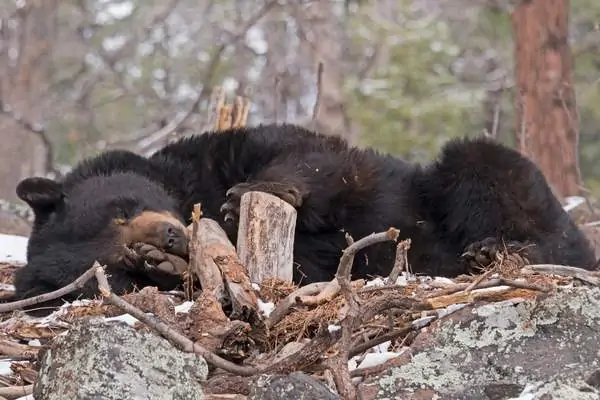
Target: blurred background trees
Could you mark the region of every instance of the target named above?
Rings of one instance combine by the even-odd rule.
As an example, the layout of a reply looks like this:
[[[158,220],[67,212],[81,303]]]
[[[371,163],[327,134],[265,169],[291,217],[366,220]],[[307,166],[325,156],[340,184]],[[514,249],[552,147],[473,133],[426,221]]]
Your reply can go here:
[[[511,15],[515,2],[504,0],[145,0],[20,0],[0,2],[0,133],[0,197],[15,202],[14,188],[19,179],[29,175],[60,174],[81,158],[108,148],[123,147],[147,154],[175,138],[206,128],[206,110],[213,87],[222,86],[229,95],[246,95],[252,100],[248,124],[281,120],[304,124],[331,134],[339,134],[360,145],[370,145],[415,161],[428,161],[448,138],[465,134],[476,135],[486,131],[511,146],[516,146],[516,97],[515,50]],[[573,53],[573,77],[579,136],[579,162],[584,186],[596,194],[600,193],[600,93],[598,84],[600,80],[600,2],[589,0],[571,1],[568,40]],[[320,80],[319,112],[312,117]]]

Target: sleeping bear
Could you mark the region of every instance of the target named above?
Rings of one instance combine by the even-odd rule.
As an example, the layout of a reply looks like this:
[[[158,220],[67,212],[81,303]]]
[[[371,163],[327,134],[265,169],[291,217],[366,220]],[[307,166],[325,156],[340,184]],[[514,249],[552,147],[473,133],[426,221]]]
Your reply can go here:
[[[300,284],[333,279],[342,251],[346,246],[345,231],[355,239],[393,227],[400,230],[400,239],[412,238],[408,259],[412,272],[449,277],[468,272],[473,265],[488,262],[503,248],[523,251],[530,262],[563,264],[591,269],[595,263],[594,253],[586,239],[553,195],[541,171],[528,159],[488,138],[456,139],[447,142],[436,159],[425,165],[413,164],[371,149],[353,147],[339,137],[326,136],[289,124],[271,124],[204,133],[169,144],[148,158],[123,150],[109,151],[81,162],[61,182],[39,177],[26,178],[18,184],[17,193],[34,211],[35,219],[28,247],[28,262],[15,275],[16,299],[27,298],[57,289],[70,283],[89,268],[95,260],[107,265],[110,283],[118,295],[149,284],[168,291],[180,285],[180,276],[147,267],[157,260],[129,250],[138,243],[147,243],[165,253],[162,261],[176,263],[187,256],[186,226],[190,221],[193,204],[201,203],[204,216],[219,221],[234,244],[236,240],[240,198],[246,191],[260,191],[272,194],[293,205],[298,212],[294,250],[294,280]],[[370,246],[356,255],[353,268],[353,278],[388,274],[393,265],[396,243],[388,242]],[[98,292],[93,279],[82,289],[63,298],[69,300],[77,296],[92,297]]]

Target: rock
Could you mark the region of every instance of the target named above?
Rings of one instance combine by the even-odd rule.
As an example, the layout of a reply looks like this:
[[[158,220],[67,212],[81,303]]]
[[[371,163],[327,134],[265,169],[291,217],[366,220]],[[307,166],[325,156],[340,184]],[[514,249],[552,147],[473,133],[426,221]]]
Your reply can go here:
[[[294,372],[288,375],[261,375],[255,378],[251,385],[248,400],[274,400],[289,399],[324,400],[330,400],[339,399],[339,396],[332,391],[324,384],[301,372]]]
[[[201,382],[206,380],[208,369],[206,361],[198,355],[182,352],[174,347],[166,340],[146,330],[136,330],[122,322],[111,323],[90,320],[78,322],[67,332],[56,337],[50,348],[43,355],[38,378],[34,386],[34,396],[36,400],[99,399],[163,399],[192,400],[204,398],[201,386]]]
[[[358,386],[363,400],[392,398],[413,399],[478,399],[495,400],[516,398],[525,399],[600,399],[600,338],[597,334],[600,329],[600,288],[581,287],[558,288],[556,292],[533,300],[515,299],[497,303],[465,307],[423,329],[416,338],[411,347],[394,366],[378,376],[370,377]]]

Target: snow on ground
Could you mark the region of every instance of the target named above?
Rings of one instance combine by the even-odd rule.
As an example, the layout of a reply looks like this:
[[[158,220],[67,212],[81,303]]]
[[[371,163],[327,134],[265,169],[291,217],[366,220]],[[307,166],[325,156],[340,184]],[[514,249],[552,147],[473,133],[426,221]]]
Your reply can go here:
[[[13,373],[11,369],[12,360],[9,359],[7,360],[0,361],[0,375],[4,376],[8,375],[12,375]]]
[[[27,237],[12,235],[0,234],[0,262],[11,263],[26,263],[27,249],[28,238]]]

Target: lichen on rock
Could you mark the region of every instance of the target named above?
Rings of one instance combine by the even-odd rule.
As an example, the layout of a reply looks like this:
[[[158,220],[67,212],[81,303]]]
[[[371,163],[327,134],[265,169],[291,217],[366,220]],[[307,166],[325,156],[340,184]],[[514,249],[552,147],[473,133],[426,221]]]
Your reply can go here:
[[[199,400],[203,398],[201,383],[206,380],[208,369],[206,361],[198,355],[181,351],[172,346],[168,341],[147,330],[137,330],[121,322],[108,323],[99,321],[88,320],[78,322],[68,331],[56,337],[51,347],[43,356],[38,377],[34,387],[35,400],[102,399],[156,399]]]

